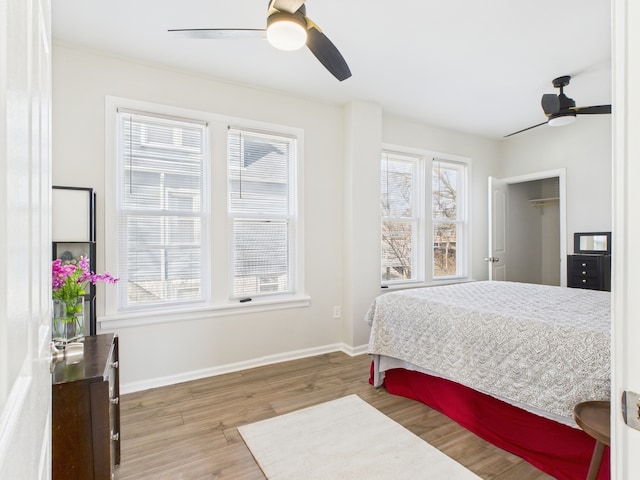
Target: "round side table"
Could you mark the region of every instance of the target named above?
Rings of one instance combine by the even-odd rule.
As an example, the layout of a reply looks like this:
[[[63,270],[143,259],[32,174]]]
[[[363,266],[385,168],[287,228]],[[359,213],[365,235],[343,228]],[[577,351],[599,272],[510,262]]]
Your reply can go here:
[[[592,457],[588,473],[587,480],[596,480],[600,467],[601,462],[605,447],[610,445],[610,402],[606,401],[588,401],[577,404],[574,408],[574,418],[579,427],[596,440],[596,443]]]

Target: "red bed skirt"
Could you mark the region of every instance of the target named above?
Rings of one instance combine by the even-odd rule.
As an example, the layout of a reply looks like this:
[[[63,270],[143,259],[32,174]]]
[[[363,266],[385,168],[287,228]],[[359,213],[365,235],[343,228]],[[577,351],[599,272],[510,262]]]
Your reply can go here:
[[[385,372],[384,385],[389,393],[399,395],[419,401],[441,412],[475,434],[496,446],[519,456],[542,471],[560,480],[582,480],[586,478],[595,444],[595,440],[581,430],[558,423],[533,414],[451,381],[404,369],[393,369]],[[609,448],[607,447],[603,458],[598,480],[610,480]]]

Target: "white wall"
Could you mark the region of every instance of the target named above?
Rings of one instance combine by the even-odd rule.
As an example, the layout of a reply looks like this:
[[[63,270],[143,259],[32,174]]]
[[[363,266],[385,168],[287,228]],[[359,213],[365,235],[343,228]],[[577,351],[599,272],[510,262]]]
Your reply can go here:
[[[512,281],[557,285],[561,285],[561,270],[565,265],[560,260],[560,211],[558,203],[541,206],[531,206],[530,199],[537,199],[554,198],[558,196],[558,177],[508,184],[507,239],[507,268],[506,279]]]
[[[500,154],[501,164],[498,177],[504,178],[558,169],[566,167],[566,179],[567,253],[573,253],[573,233],[583,231],[611,231],[612,205],[611,181],[612,177],[611,140],[611,115],[584,115],[578,117],[574,124],[563,127],[549,127],[545,125],[503,140],[500,146]]]
[[[305,193],[306,289],[311,298],[311,307],[122,329],[116,330],[121,340],[122,374],[123,388],[144,388],[146,382],[167,382],[215,372],[228,366],[266,357],[277,359],[300,350],[311,353],[327,349],[335,350],[341,342],[341,320],[333,319],[333,306],[342,302],[342,212],[343,112],[341,107],[292,98],[135,63],[55,45],[53,53],[53,184],[93,187],[97,194],[97,270],[104,270],[104,222],[105,94],[303,128],[305,133],[304,187]],[[104,311],[103,305],[98,304],[98,314]]]
[[[363,320],[372,299],[380,293],[380,263],[371,259],[380,259],[380,162],[382,127],[382,111],[379,105],[368,102],[354,101],[345,107],[345,126],[346,140],[344,161],[343,242],[343,301],[345,308],[344,338],[353,345],[367,344],[370,329]]]
[[[395,117],[389,116],[383,116],[383,142],[393,144],[424,149],[440,153],[446,153],[471,158],[471,179],[469,204],[471,209],[471,255],[472,259],[471,272],[471,277],[477,280],[488,279],[488,268],[483,259],[488,256],[488,213],[487,209],[488,199],[488,187],[487,178],[491,176],[498,177],[499,167],[499,143],[495,141],[431,127]]]
[[[530,206],[529,199],[540,198],[540,185],[538,181],[513,184],[508,186],[507,232],[507,245],[508,259],[506,260],[507,268],[506,278],[511,281],[534,283],[542,283],[542,244],[541,240],[542,234],[542,226],[539,209]]]
[[[560,210],[559,205],[549,205],[542,208],[540,212],[541,229],[542,261],[542,283],[546,285],[561,285],[561,278],[559,264],[560,254],[561,256],[560,244],[557,239],[560,237]],[[541,180],[541,187],[540,198],[553,198],[558,195],[559,187],[559,182],[554,179]]]
[[[369,336],[363,317],[372,299],[379,293],[379,201],[379,149],[385,142],[471,158],[472,278],[487,279],[487,267],[483,259],[487,253],[487,177],[500,174],[499,142],[447,131],[385,114],[380,106],[366,102],[353,102],[347,106],[326,104],[236,85],[55,44],[53,54],[53,184],[93,187],[97,194],[97,269],[104,269],[104,221],[105,95],[115,96],[302,128],[305,136],[305,258],[307,294],[311,297],[311,307],[116,329],[121,341],[123,391],[129,391],[330,350],[361,351]],[[343,305],[343,319],[333,319],[333,305]],[[104,307],[98,304],[99,316]]]

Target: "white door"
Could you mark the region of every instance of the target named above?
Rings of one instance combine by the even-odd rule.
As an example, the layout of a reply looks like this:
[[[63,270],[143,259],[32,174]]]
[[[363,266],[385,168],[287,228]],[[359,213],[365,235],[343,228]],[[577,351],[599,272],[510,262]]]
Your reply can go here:
[[[613,243],[613,277],[612,281],[614,326],[613,330],[612,391],[612,479],[640,479],[640,432],[627,427],[622,420],[620,399],[623,391],[628,390],[640,393],[640,274],[640,214],[638,208],[640,201],[640,137],[640,48],[640,3],[636,0],[613,0],[613,42],[614,48],[612,69],[614,73],[613,86],[613,190],[614,194]]]
[[[489,274],[489,280],[495,280],[502,281],[506,280],[506,263],[507,251],[506,224],[508,187],[506,182],[489,176],[489,200],[488,217],[489,225],[488,229],[489,235],[489,254],[485,261],[488,262]]]
[[[50,201],[50,106],[51,102],[50,9],[49,0],[0,0],[0,479],[47,479],[51,478],[50,431],[51,380],[49,369],[48,342],[50,338]]]

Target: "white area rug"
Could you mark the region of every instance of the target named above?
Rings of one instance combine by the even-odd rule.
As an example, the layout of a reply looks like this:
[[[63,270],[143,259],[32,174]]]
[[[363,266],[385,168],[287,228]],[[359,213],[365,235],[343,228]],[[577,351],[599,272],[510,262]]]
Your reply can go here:
[[[456,462],[355,395],[350,395],[343,398],[237,428],[268,480],[383,480],[479,480],[478,476]]]

